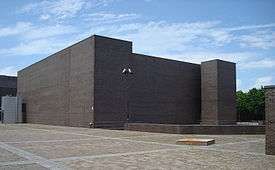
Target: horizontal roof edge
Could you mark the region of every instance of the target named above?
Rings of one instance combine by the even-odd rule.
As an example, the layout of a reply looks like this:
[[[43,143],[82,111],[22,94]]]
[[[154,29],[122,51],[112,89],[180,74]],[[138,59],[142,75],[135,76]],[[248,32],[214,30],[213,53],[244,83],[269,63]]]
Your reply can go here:
[[[17,78],[17,76],[12,76],[4,75],[0,75],[0,78]]]
[[[275,85],[267,85],[269,86],[264,86],[264,89],[275,89]]]
[[[132,41],[124,40],[121,39],[108,37],[94,34],[92,37],[96,37],[94,38],[98,37],[108,39],[119,41],[129,42],[130,43],[134,43]]]
[[[216,61],[229,63],[236,64],[236,63],[229,61],[227,61],[219,59],[211,59],[213,60],[209,60],[201,62],[202,63],[211,62]]]
[[[149,57],[158,59],[170,61],[179,62],[183,63],[196,65],[200,66],[200,64],[192,63],[178,60],[165,58],[161,57],[148,55],[136,53],[131,53],[135,55],[140,55],[145,57]]]

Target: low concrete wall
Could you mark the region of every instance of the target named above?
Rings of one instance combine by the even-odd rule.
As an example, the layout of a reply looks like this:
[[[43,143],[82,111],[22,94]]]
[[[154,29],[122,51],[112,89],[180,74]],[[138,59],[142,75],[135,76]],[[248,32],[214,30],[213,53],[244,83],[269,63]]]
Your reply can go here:
[[[153,132],[164,133],[185,134],[265,134],[265,126],[263,125],[254,126],[244,125],[185,125],[165,124],[159,124],[139,123],[127,123],[129,124],[125,124],[125,129],[128,130],[138,131]]]

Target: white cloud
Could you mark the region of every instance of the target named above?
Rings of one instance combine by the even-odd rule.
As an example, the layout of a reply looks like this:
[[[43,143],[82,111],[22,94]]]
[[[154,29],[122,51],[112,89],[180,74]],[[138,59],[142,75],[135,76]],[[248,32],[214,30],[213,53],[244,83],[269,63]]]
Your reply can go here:
[[[64,19],[74,17],[80,10],[84,8],[88,1],[84,0],[44,0],[42,1],[28,4],[24,6],[21,10],[21,11],[25,13],[29,13],[31,12],[35,14],[40,15],[40,18],[43,19],[49,18],[52,16],[56,18],[57,19]]]
[[[50,19],[51,16],[48,14],[43,14],[38,18],[42,20],[46,20]]]
[[[77,31],[77,29],[69,25],[51,25],[45,26],[43,25],[39,26],[35,26],[30,23],[26,23],[18,22],[14,27],[10,27],[2,28],[3,32],[0,31],[0,38],[6,36],[15,36],[21,42],[11,47],[0,48],[0,56],[21,56],[37,54],[48,54],[56,51],[66,47],[70,42],[68,39],[73,40],[74,35]],[[68,35],[66,34],[70,34],[69,38],[65,38],[64,35]]]
[[[29,30],[20,36],[22,36],[25,40],[38,39],[45,38],[49,37],[48,38],[61,35],[76,33],[78,31],[73,26],[67,25],[52,25],[48,26],[40,26],[33,28]]]
[[[161,56],[163,57],[178,60],[188,62],[200,64],[201,62],[215,59],[219,59],[236,63],[238,64],[244,62],[249,59],[250,55],[251,57],[250,53],[244,53],[246,52],[240,53],[233,53],[235,52],[230,53],[216,52],[204,51],[196,52],[198,51],[194,51],[192,52],[183,52],[180,54],[170,55],[172,54],[165,54]]]
[[[228,28],[226,28],[226,30],[231,31],[235,31],[250,30],[255,30],[264,28],[268,28],[275,27],[275,23],[269,23],[271,24],[267,24],[251,25],[247,25],[234,27]]]
[[[51,18],[52,20],[56,19],[58,21],[62,21],[62,20],[75,17],[77,14],[86,9],[100,6],[104,6],[115,0],[44,0],[37,2],[28,4],[22,7],[21,12],[26,13],[31,13],[35,15],[38,15],[40,19],[45,20]]]
[[[62,49],[70,44],[70,41],[60,40],[52,38],[53,39],[48,38],[47,39],[43,39],[35,40],[27,42],[20,43],[20,44],[12,48],[0,49],[0,55],[5,56],[15,56],[22,55],[20,56],[39,54],[49,54],[57,51]]]
[[[220,46],[224,45],[225,44],[230,43],[234,38],[232,34],[229,34],[231,33],[222,29],[217,29],[216,28],[209,30],[209,32],[208,33],[210,38],[213,38],[215,45]]]
[[[20,39],[20,41],[27,41],[35,39],[48,38],[61,35],[72,34],[77,32],[77,30],[75,27],[68,25],[59,25],[61,24],[53,25],[36,25],[36,26],[30,23],[20,22],[19,21],[16,25],[2,28],[0,26],[0,39],[1,37],[12,36],[16,36],[17,39]]]
[[[93,28],[91,31],[96,33],[105,34],[119,38],[127,39],[133,41],[137,50],[143,52],[151,53],[152,52],[165,53],[171,50],[182,50],[187,47],[188,43],[190,46],[193,41],[198,43],[207,39],[208,41],[214,40],[218,37],[212,33],[209,33],[209,30],[214,28],[217,22],[206,22],[184,23],[178,23],[156,22],[147,22],[149,23],[126,24],[118,25],[114,25],[106,27],[101,27]]]
[[[32,25],[31,23],[27,22],[18,22],[14,25],[16,26],[6,27],[0,27],[0,37],[12,36],[16,35],[21,34],[31,29]]]
[[[108,24],[112,23],[119,22],[127,21],[136,19],[140,17],[139,15],[132,13],[116,14],[104,12],[98,12],[100,13],[95,13],[87,14],[84,19],[84,21],[87,21],[92,23],[93,24]]]
[[[202,61],[218,58],[234,62],[241,62],[252,56],[252,53],[242,52],[233,52],[229,53],[223,52],[217,52],[216,47],[231,41],[231,36],[216,26],[220,23],[218,22],[206,22],[184,23],[152,22],[147,23],[125,24],[117,25],[113,25],[106,27],[98,26],[100,27],[93,27],[90,32],[101,34],[123,39],[129,40],[134,42],[134,51],[140,53],[145,53],[151,55],[155,55],[168,58],[198,63]]]
[[[11,47],[0,48],[0,56],[19,56],[43,54],[47,55],[51,53],[55,52],[64,48],[70,43],[74,34],[78,30],[71,26],[61,25],[39,26],[35,26],[29,23],[27,24],[23,23],[19,23],[12,27],[8,27],[0,29],[0,38],[6,36],[10,36],[14,35],[21,42]],[[70,34],[69,38],[65,38],[63,37],[68,34]],[[63,36],[62,39],[58,36]]]
[[[265,77],[261,77],[257,78],[255,83],[254,87],[259,88],[262,86],[271,85],[272,83],[273,78],[270,76],[263,76]]]
[[[161,53],[169,51],[181,51],[188,48],[199,50],[204,49],[216,50],[221,47],[231,44],[240,44],[243,46],[250,46],[254,48],[267,49],[275,46],[275,32],[259,30],[257,32],[245,33],[242,32],[241,35],[236,34],[237,29],[257,29],[275,26],[272,24],[249,26],[245,26],[238,28],[233,28],[235,32],[226,27],[220,27],[219,22],[204,22],[182,23],[170,23],[163,21],[158,22],[134,23],[116,25],[100,26],[91,24],[91,33],[102,34],[131,40],[139,47],[135,48],[144,52],[159,52]],[[95,19],[98,20],[105,20],[103,16],[102,19]]]
[[[240,67],[246,69],[261,68],[271,68],[275,67],[275,60],[270,58],[264,58],[264,59],[252,61],[248,61],[248,62],[241,63]]]
[[[36,26],[31,23],[27,22],[18,22],[16,25],[7,27],[0,27],[0,39],[1,37],[12,36],[17,36],[17,38],[23,38],[23,40],[28,40],[33,39],[50,37],[54,36],[63,35],[67,34],[76,33],[76,28],[72,27],[74,26],[66,25],[59,25],[61,24],[53,25],[44,26],[46,25],[37,26],[39,25]]]
[[[9,67],[2,67],[0,70],[0,75],[1,75],[16,76],[17,74],[17,69],[16,68],[12,66],[7,66]]]
[[[241,46],[248,47],[264,49],[274,48],[275,46],[275,32],[273,31],[266,31],[259,30],[261,31],[256,31],[249,34],[244,35],[240,36],[239,40],[241,45]]]
[[[120,0],[89,0],[88,7],[93,8],[98,7],[107,6],[112,3],[122,1]]]

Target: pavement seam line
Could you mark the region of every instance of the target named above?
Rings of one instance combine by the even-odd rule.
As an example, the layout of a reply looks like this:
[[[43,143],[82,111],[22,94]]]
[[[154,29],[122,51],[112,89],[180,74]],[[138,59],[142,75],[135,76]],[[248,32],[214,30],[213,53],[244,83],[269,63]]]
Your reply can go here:
[[[103,154],[99,155],[85,156],[66,157],[64,158],[50,159],[54,161],[58,161],[75,160],[81,160],[90,161],[86,159],[90,159],[103,158],[111,157],[122,156],[135,155],[151,153],[163,152],[167,151],[171,151],[176,150],[176,148],[174,149],[163,149],[153,150],[145,151],[129,152],[119,153]]]
[[[222,146],[231,145],[238,144],[253,143],[260,142],[264,142],[264,139],[260,139],[256,140],[248,141],[237,142],[233,142],[221,144],[216,144],[215,143],[215,147],[218,146]],[[208,146],[210,147],[214,147],[214,146]]]
[[[38,141],[40,140],[36,141],[30,141],[14,142],[8,142],[2,141],[3,143],[10,144],[17,144],[32,143],[45,143],[49,142],[47,143],[56,142],[72,142],[76,141],[91,140],[99,140],[99,138],[92,138],[88,139],[76,139],[60,140],[44,140]]]
[[[33,161],[40,165],[41,166],[52,169],[59,170],[66,170],[71,168],[68,168],[63,165],[42,157],[29,152],[23,150],[10,145],[6,144],[2,142],[0,142],[0,148],[4,149],[15,154],[28,160]]]
[[[197,150],[206,150],[215,151],[224,152],[235,153],[245,155],[261,156],[266,156],[266,154],[264,153],[247,152],[238,151],[234,150],[227,149],[213,148],[197,148]]]
[[[4,166],[15,165],[23,165],[36,163],[38,162],[27,160],[25,161],[12,161],[4,162],[0,162],[0,166]]]

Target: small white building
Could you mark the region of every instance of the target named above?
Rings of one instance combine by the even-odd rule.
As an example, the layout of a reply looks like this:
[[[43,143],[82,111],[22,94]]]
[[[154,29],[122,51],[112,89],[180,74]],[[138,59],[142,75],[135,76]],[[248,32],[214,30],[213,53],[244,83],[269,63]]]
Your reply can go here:
[[[22,101],[19,97],[3,96],[1,100],[2,100],[1,105],[2,112],[1,119],[2,123],[22,123]]]

